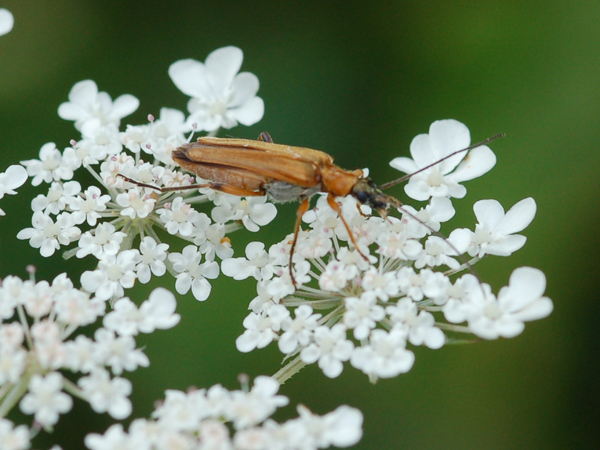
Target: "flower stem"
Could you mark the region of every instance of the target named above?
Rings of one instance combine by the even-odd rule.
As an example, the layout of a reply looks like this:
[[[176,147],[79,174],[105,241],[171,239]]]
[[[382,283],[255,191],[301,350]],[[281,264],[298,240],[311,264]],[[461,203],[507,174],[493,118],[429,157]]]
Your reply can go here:
[[[295,359],[286,365],[276,373],[272,377],[277,380],[281,384],[283,384],[307,365],[301,359],[298,355]]]

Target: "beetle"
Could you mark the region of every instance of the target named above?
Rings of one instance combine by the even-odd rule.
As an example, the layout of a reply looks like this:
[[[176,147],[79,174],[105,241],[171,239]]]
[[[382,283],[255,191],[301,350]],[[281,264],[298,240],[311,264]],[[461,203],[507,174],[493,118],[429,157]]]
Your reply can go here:
[[[181,187],[158,187],[136,181],[121,175],[127,181],[140,186],[164,192],[206,188],[238,196],[267,196],[274,202],[287,202],[299,199],[301,203],[297,213],[293,239],[290,251],[290,276],[295,286],[292,268],[292,261],[303,214],[308,210],[310,197],[317,193],[326,193],[329,206],[336,211],[348,233],[351,241],[363,258],[368,259],[361,251],[335,197],[353,196],[360,204],[369,206],[385,218],[390,207],[396,207],[420,222],[434,233],[443,238],[458,254],[458,250],[439,233],[404,209],[400,201],[382,191],[407,179],[416,173],[423,171],[457,154],[486,144],[502,135],[496,135],[481,142],[455,152],[416,172],[378,187],[371,178],[364,176],[363,170],[346,170],[334,164],[333,157],[324,152],[307,148],[275,144],[268,133],[264,132],[255,140],[209,137],[201,137],[195,142],[184,144],[173,151],[172,158],[182,168],[211,182]],[[471,265],[465,260],[466,265],[472,269]]]

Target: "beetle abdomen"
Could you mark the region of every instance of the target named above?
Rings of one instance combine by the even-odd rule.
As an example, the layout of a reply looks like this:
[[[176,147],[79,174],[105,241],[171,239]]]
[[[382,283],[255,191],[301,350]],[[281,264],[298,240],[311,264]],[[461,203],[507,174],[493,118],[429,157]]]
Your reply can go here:
[[[272,201],[281,203],[293,201],[310,197],[315,194],[322,191],[320,182],[317,186],[307,187],[303,187],[280,181],[274,181],[263,185],[263,188],[266,192],[268,196]]]

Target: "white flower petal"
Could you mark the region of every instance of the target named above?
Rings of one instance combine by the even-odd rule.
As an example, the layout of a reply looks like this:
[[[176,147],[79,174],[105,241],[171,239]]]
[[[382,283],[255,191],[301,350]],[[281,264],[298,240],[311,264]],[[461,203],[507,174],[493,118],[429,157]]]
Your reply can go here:
[[[17,188],[23,185],[26,181],[28,176],[27,171],[23,166],[19,165],[11,165],[5,172],[3,177],[0,179],[2,183],[6,190],[12,190]]]
[[[243,53],[239,48],[232,46],[228,46],[216,50],[210,53],[206,59],[205,64],[206,68],[210,75],[211,83],[217,92],[221,93],[230,87],[241,66],[243,59]]]
[[[206,69],[204,64],[192,59],[185,59],[173,63],[169,68],[168,73],[174,84],[185,94],[191,97],[202,98],[209,94],[210,90],[206,83],[205,78]]]
[[[252,99],[256,94],[259,88],[259,81],[255,74],[244,72],[237,75],[233,81],[232,86],[232,96],[228,103],[230,107],[235,107],[240,106]]]
[[[482,146],[471,150],[453,173],[448,176],[451,180],[458,183],[476,178],[486,173],[493,168],[496,163],[496,157],[492,150],[486,146]]]
[[[473,209],[478,222],[491,231],[497,226],[504,217],[504,210],[501,204],[496,200],[491,199],[489,200],[480,200],[474,204]]]
[[[485,253],[498,256],[508,256],[521,248],[525,245],[527,238],[521,235],[511,235],[501,238],[497,239],[493,242],[486,246]]]
[[[204,278],[196,278],[192,283],[192,291],[195,298],[199,301],[203,301],[207,299],[210,294],[211,290],[211,286],[209,282]]]
[[[229,111],[237,121],[243,125],[248,126],[252,125],[261,120],[264,114],[264,101],[259,97],[254,97],[247,101],[242,105],[238,107],[230,109]]]
[[[462,123],[453,119],[434,121],[429,128],[430,143],[435,160],[442,158],[455,151],[468,147],[471,139],[469,129]],[[454,167],[464,158],[465,154],[461,153],[445,161],[443,165],[448,165]]]
[[[531,223],[535,216],[537,207],[534,199],[530,197],[520,201],[513,206],[506,214],[494,231],[501,234],[510,234],[522,231],[524,229]]]
[[[405,157],[396,157],[390,162],[390,166],[402,172],[409,174],[416,172],[419,168],[416,163],[412,159]]]
[[[112,119],[117,120],[125,117],[129,115],[138,109],[140,103],[138,99],[132,95],[128,94],[125,94],[120,96],[116,99],[112,105],[112,109],[110,115]]]

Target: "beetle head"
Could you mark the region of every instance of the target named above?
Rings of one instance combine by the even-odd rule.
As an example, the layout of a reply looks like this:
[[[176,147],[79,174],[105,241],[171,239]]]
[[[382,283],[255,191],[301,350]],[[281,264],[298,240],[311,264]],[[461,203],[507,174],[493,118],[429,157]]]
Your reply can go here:
[[[387,209],[391,206],[401,207],[400,201],[390,196],[383,193],[381,189],[378,188],[371,178],[361,178],[352,189],[351,194],[353,196],[362,204],[369,206],[378,212],[383,217],[387,217]]]

